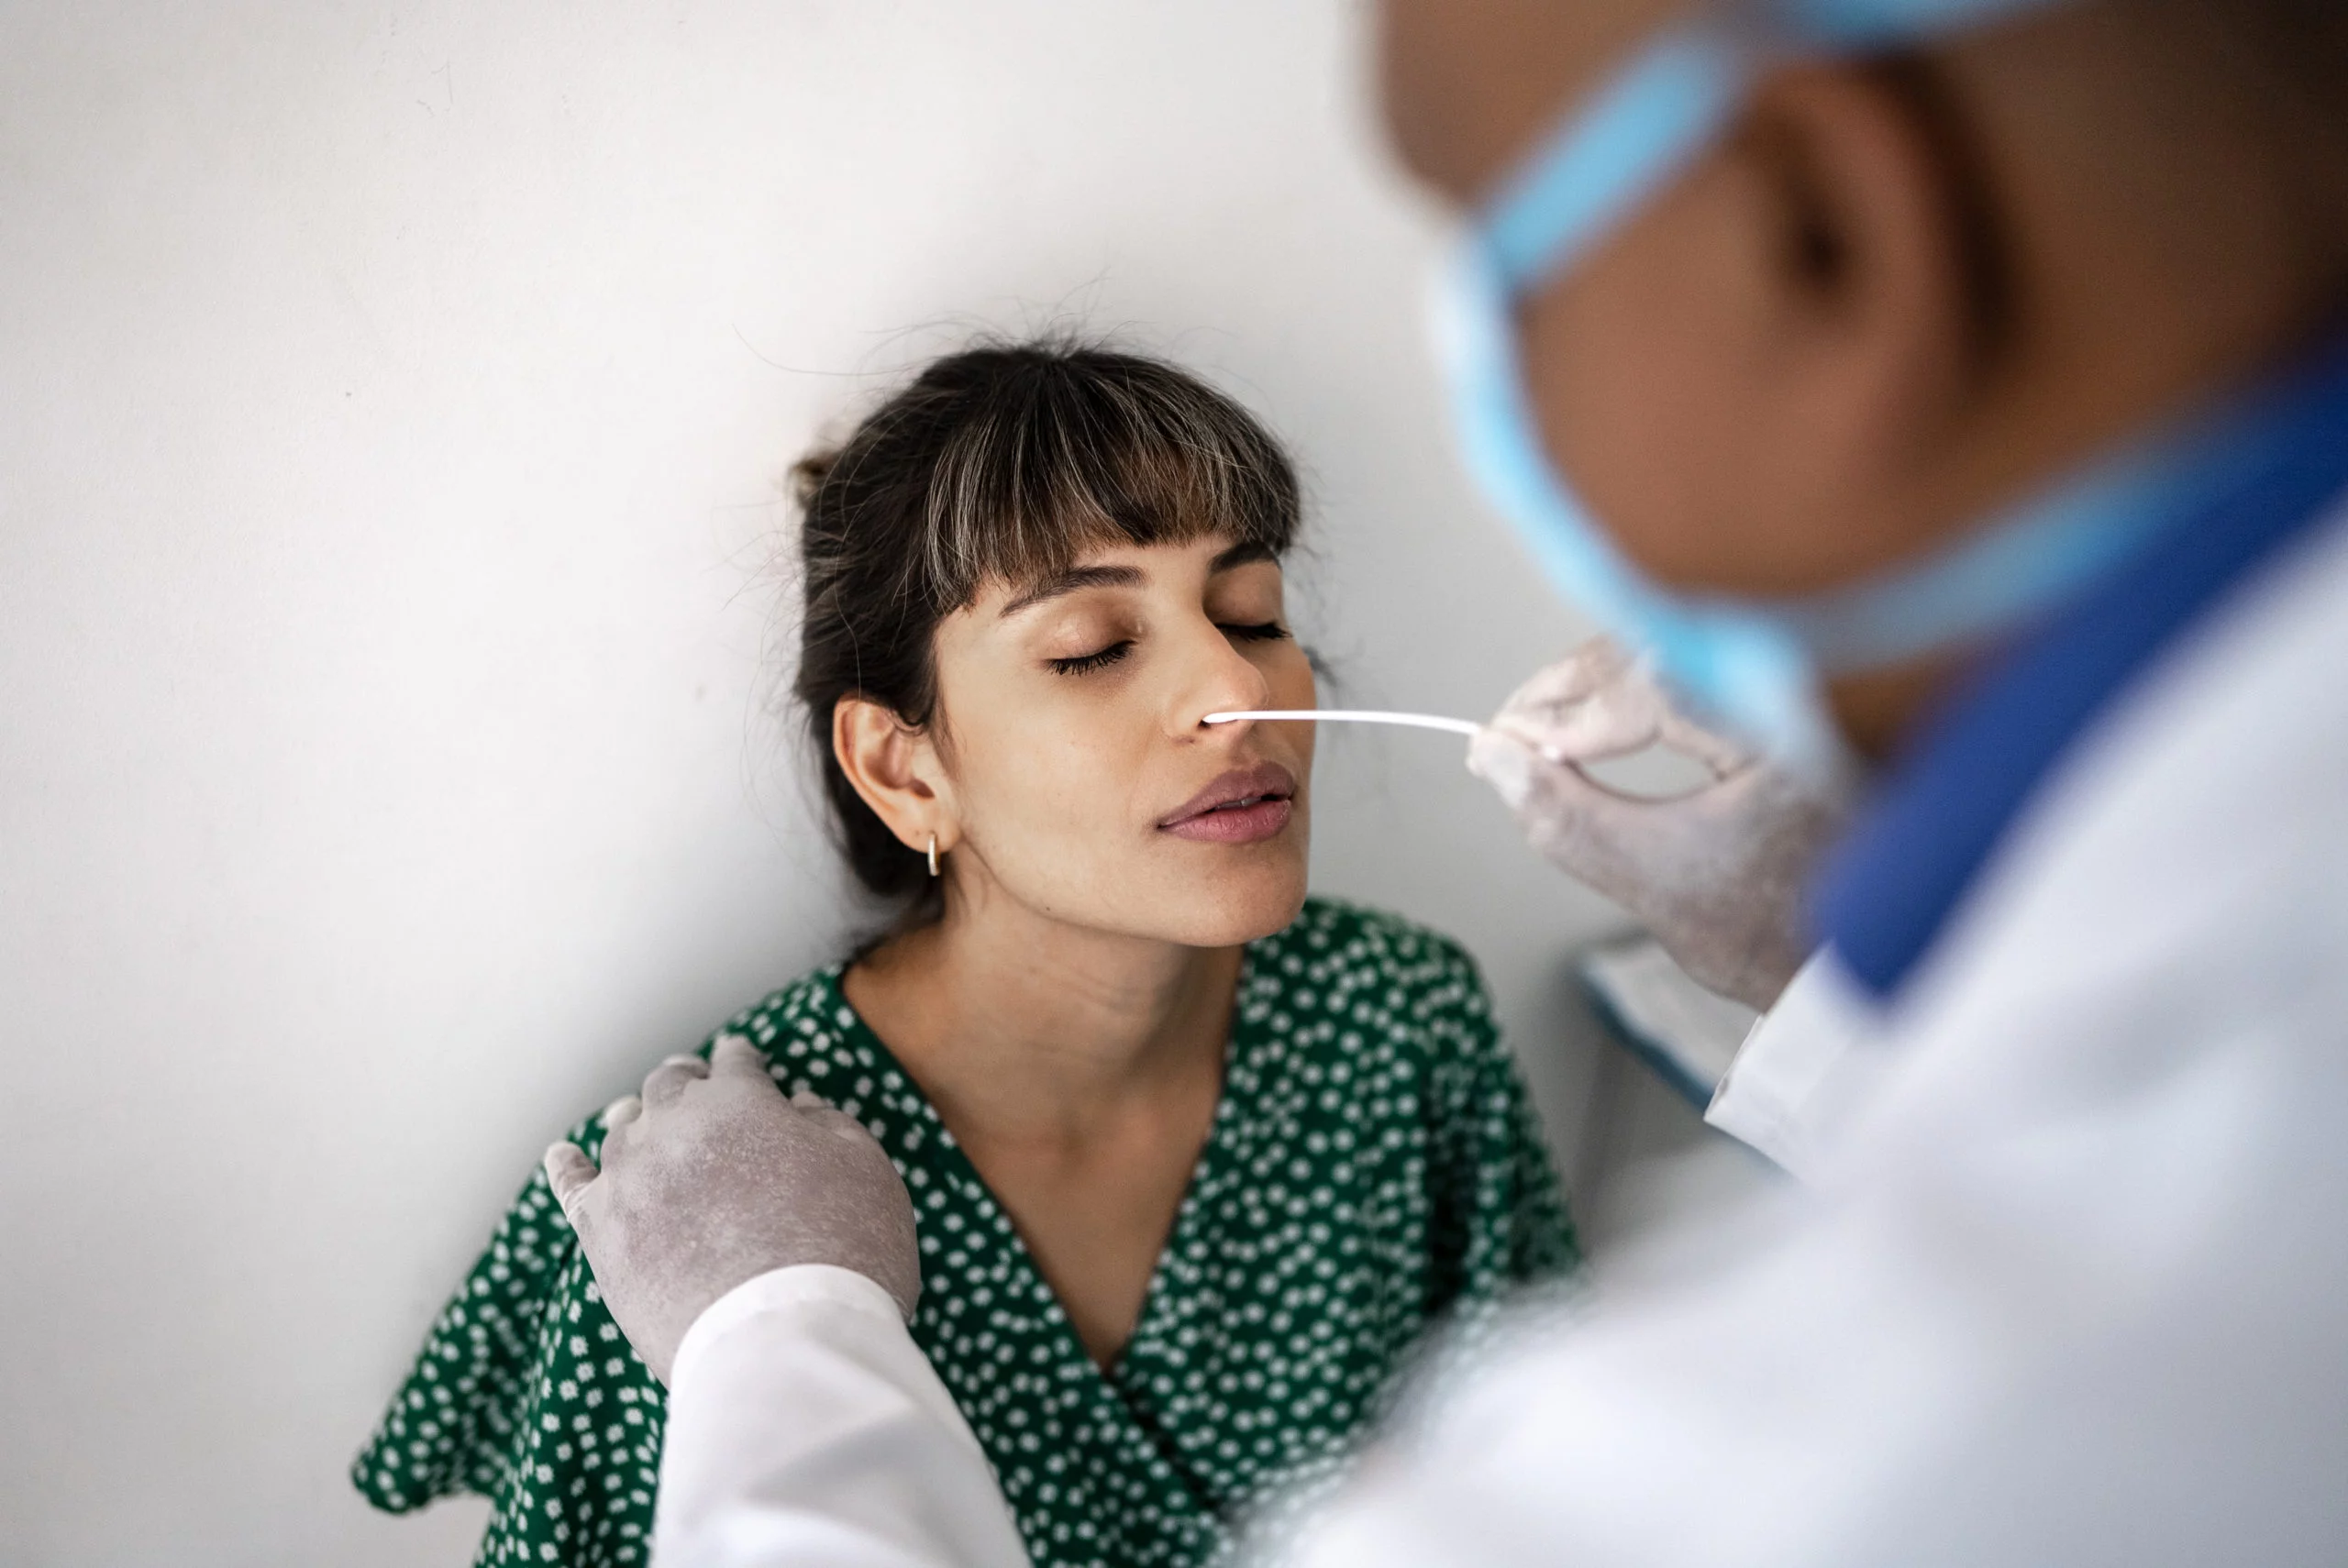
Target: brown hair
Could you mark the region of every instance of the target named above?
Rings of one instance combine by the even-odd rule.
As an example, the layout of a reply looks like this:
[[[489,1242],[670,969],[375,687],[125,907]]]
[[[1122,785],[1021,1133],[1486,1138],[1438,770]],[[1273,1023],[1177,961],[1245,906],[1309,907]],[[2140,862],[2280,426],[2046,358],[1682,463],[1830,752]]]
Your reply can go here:
[[[976,347],[936,360],[870,414],[836,449],[809,456],[795,469],[803,517],[801,537],[803,610],[794,696],[803,707],[842,853],[861,885],[884,899],[923,894],[914,910],[936,910],[923,855],[901,844],[850,785],[831,746],[835,704],[852,693],[883,704],[911,726],[926,726],[937,716],[933,635],[943,618],[971,603],[990,580],[1024,585],[1067,569],[1083,551],[1107,544],[1160,545],[1220,535],[1282,556],[1298,532],[1301,496],[1292,463],[1269,432],[1235,402],[1172,365],[1144,356],[1057,337]]]

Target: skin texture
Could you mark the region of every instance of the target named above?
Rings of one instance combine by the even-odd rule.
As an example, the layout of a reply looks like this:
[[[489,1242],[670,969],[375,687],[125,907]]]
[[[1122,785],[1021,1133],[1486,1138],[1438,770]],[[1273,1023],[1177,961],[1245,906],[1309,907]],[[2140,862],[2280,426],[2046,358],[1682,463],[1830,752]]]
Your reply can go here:
[[[1013,585],[995,582],[938,630],[939,717],[921,731],[870,702],[846,699],[836,712],[835,748],[851,781],[904,844],[924,850],[935,834],[946,884],[944,919],[888,943],[848,971],[848,999],[914,1075],[1006,1209],[1094,1358],[1106,1365],[1131,1334],[1155,1263],[1213,1116],[1242,945],[1290,923],[1305,895],[1311,725],[1200,723],[1217,710],[1313,705],[1313,678],[1303,652],[1286,635],[1280,570],[1274,561],[1223,559],[1230,541],[1213,537],[1181,546],[1102,549],[1075,565],[1126,574],[1022,606]],[[1268,763],[1286,768],[1297,791],[1285,826],[1253,845],[1197,843],[1159,825],[1224,773]],[[1072,672],[1053,666],[1123,646],[1115,661]]]
[[[2340,304],[2348,248],[2336,225],[2339,160],[2289,150],[2254,85],[2210,67],[2219,56],[2183,22],[2160,34],[2125,6],[2063,7],[1936,46],[1904,72],[1858,61],[1790,66],[1773,74],[1729,137],[1578,267],[1526,302],[1520,321],[1526,375],[1547,446],[1629,556],[1667,584],[1744,594],[1802,593],[1852,582],[1933,551],[2107,444],[2268,364]],[[1674,8],[1632,0],[1556,6],[1534,0],[1386,0],[1381,8],[1384,116],[1401,157],[1442,202],[1464,211],[1483,196],[1556,116]],[[1963,655],[1839,682],[1831,693],[1837,717],[1861,756],[1891,755],[1971,666]]]

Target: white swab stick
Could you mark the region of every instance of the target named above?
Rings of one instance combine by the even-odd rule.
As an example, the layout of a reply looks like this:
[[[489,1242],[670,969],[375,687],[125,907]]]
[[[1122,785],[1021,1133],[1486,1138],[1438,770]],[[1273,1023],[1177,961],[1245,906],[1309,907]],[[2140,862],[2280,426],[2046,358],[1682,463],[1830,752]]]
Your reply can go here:
[[[1397,712],[1323,710],[1319,711],[1250,711],[1220,712],[1205,715],[1202,722],[1213,724],[1248,720],[1364,723],[1395,725],[1443,731],[1470,736],[1479,734],[1485,726],[1473,722],[1437,715]]]

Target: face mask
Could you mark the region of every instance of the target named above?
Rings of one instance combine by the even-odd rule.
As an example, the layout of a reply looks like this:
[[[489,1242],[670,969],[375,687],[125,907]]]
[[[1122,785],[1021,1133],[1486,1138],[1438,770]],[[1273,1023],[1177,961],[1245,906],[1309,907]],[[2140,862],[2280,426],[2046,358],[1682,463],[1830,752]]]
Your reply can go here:
[[[1523,536],[1556,586],[1615,635],[1652,658],[1659,674],[1702,708],[1783,761],[1817,769],[1832,767],[1842,747],[1820,698],[1822,675],[1892,664],[2005,630],[2075,591],[2223,487],[2235,464],[2234,446],[2215,430],[2178,433],[2119,452],[1922,563],[1826,595],[1769,601],[1679,595],[1648,580],[1619,553],[1545,455],[1520,371],[1514,320],[1516,304],[1578,262],[1721,138],[1770,65],[1789,58],[1867,51],[2054,3],[2051,0],[1760,0],[1741,9],[1709,13],[1661,34],[1537,147],[1475,221],[1449,277],[1438,320],[1465,456],[1483,487]]]

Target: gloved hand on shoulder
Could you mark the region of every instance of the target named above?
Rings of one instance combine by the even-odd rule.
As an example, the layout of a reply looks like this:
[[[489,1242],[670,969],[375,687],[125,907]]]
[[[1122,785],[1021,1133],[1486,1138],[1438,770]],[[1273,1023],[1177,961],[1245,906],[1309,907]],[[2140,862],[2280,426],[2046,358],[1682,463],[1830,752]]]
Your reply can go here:
[[[602,1296],[620,1329],[664,1386],[685,1333],[703,1310],[735,1287],[775,1268],[822,1263],[860,1272],[883,1286],[910,1319],[920,1292],[919,1256],[911,1200],[891,1160],[862,1125],[811,1094],[786,1099],[753,1043],[732,1035],[721,1037],[707,1062],[690,1056],[670,1057],[647,1077],[640,1094],[606,1110],[601,1169],[570,1142],[553,1144],[544,1161],[549,1181],[585,1252]]]

